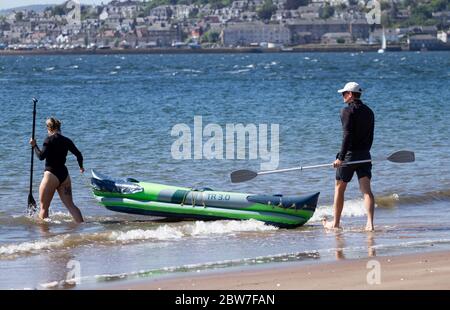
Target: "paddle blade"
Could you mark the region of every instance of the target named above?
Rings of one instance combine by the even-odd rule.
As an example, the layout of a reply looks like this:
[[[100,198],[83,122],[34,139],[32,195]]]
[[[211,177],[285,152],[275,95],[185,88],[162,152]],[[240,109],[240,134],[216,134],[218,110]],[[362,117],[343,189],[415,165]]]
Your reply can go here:
[[[37,210],[37,207],[36,202],[31,193],[28,196],[28,205],[27,212],[30,216],[34,215]]]
[[[258,175],[256,172],[249,170],[236,170],[238,171],[233,171],[231,174],[231,181],[232,183],[236,183],[248,181],[254,178]]]
[[[402,150],[404,151],[400,151],[393,153],[386,159],[392,162],[399,163],[405,163],[414,162],[415,160],[415,156],[414,152],[408,151]]]

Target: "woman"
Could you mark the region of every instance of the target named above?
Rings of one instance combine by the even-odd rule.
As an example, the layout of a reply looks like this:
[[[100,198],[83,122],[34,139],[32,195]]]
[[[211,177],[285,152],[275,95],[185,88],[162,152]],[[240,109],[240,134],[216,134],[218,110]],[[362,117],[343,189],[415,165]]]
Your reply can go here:
[[[48,217],[50,204],[54,195],[57,190],[61,200],[67,208],[74,219],[78,223],[84,222],[81,212],[75,205],[72,198],[71,180],[66,166],[65,165],[67,155],[69,151],[76,156],[81,173],[84,173],[83,162],[83,158],[81,153],[70,139],[61,134],[61,122],[55,118],[50,118],[46,120],[48,135],[43,144],[42,150],[39,149],[34,139],[30,139],[30,143],[34,149],[37,156],[40,160],[46,159],[45,166],[44,176],[41,182],[39,190],[40,202],[40,209],[39,218],[43,219]]]

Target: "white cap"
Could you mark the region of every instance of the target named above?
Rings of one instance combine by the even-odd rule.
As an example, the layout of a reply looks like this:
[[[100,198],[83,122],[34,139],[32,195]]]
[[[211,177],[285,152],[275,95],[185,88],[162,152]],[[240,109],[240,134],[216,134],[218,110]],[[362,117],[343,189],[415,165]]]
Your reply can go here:
[[[348,82],[344,87],[343,89],[340,89],[339,88],[338,93],[349,92],[362,93],[362,90],[359,84],[355,82]]]

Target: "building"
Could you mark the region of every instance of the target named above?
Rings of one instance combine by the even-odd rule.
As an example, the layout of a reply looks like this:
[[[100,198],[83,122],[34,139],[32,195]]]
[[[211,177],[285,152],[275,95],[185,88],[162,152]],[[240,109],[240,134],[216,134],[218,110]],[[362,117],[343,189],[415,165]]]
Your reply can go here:
[[[423,26],[421,27],[422,33],[423,34],[429,34],[433,36],[437,36],[437,34],[438,30],[436,26]]]
[[[417,26],[412,26],[408,28],[407,29],[407,33],[412,35],[413,34],[428,34],[432,36],[437,36],[437,31],[438,31],[436,26],[419,26],[415,25]]]
[[[311,33],[311,43],[317,43],[321,42],[323,35],[329,33],[350,33],[354,39],[361,39],[368,40],[370,31],[370,26],[366,20],[356,20],[352,21],[336,20],[314,20],[310,21],[304,20],[289,20],[285,25],[291,30],[291,34],[295,37],[295,34],[308,32]],[[294,41],[293,44],[300,44]]]
[[[384,31],[385,37],[387,42],[390,43],[399,43],[400,38],[398,33],[397,33],[396,29],[390,28],[385,28]],[[378,42],[378,43],[382,42],[383,29],[375,29],[374,31],[370,33],[369,40],[369,42],[374,43]]]
[[[353,43],[353,38],[351,33],[347,32],[344,32],[340,33],[327,33],[322,36],[321,41],[322,44],[349,44]]]
[[[263,4],[265,2],[262,0],[240,0],[236,1],[233,1],[231,5],[231,8],[234,9],[238,9],[243,11],[248,10],[250,10],[255,11],[257,7]],[[274,2],[274,5],[276,0],[272,2]]]
[[[195,7],[191,5],[174,5],[170,7],[172,11],[172,17],[175,19],[179,20],[188,19],[191,13],[194,11]]]
[[[427,34],[421,34],[417,35],[413,35],[408,38],[408,44],[409,50],[415,51],[420,50],[437,50],[444,49],[445,46],[442,41],[438,40],[437,37]]]
[[[152,19],[160,21],[168,21],[172,17],[172,13],[173,13],[170,7],[171,6],[164,5],[153,8],[150,12],[150,16],[148,16]]]
[[[255,22],[253,23],[238,23],[229,25],[224,28],[221,35],[222,39],[222,44],[225,46],[248,46],[255,43],[272,43],[289,45],[291,42],[291,34],[289,29],[283,25],[277,24],[265,24],[261,22]]]
[[[173,25],[162,23],[158,23],[160,24],[155,24],[147,28],[147,33],[148,37],[147,38],[149,42],[156,42],[157,46],[164,47],[171,46],[173,42],[177,42],[181,41],[181,32],[177,25]]]
[[[218,15],[222,23],[223,22],[227,22],[231,20],[239,20],[241,12],[241,10],[240,9],[236,9],[225,7],[221,9],[219,9],[214,11],[214,15]]]
[[[331,4],[329,5],[336,6],[342,4],[349,5],[349,1],[347,0],[314,0],[310,1],[314,4],[319,5],[324,5],[326,3]]]
[[[313,42],[311,32],[298,32],[296,33],[291,35],[291,40],[292,44],[300,45],[303,44],[308,44],[312,42]]]
[[[303,19],[318,19],[320,14],[320,9],[322,8],[318,5],[316,5],[312,4],[312,5],[305,6],[301,6],[296,10],[299,16]]]
[[[124,18],[135,18],[138,14],[141,9],[141,2],[135,1],[129,1],[131,0],[123,1],[115,0],[107,4],[106,7],[105,11],[109,14],[117,14]]]
[[[402,9],[398,10],[395,17],[396,17],[396,19],[404,20],[410,18],[411,14],[410,10],[408,9]]]
[[[278,9],[284,9],[284,8],[286,4],[287,0],[272,0],[273,6],[274,4],[277,8]],[[256,3],[258,1],[255,1],[255,6],[256,5],[258,6],[263,4],[264,2],[264,0],[260,0],[259,3]]]
[[[109,29],[119,29],[120,27],[122,18],[120,14],[116,13],[110,13],[112,14],[108,14],[108,16],[104,21],[104,25]]]
[[[243,11],[240,16],[240,19],[243,21],[248,21],[246,22],[254,21],[258,20],[258,17],[256,12],[250,11]]]

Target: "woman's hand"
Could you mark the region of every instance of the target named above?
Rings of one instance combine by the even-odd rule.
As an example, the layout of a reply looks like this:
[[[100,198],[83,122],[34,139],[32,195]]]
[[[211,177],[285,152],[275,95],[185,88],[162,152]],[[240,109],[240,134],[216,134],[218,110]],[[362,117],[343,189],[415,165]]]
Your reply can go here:
[[[85,169],[84,168],[80,168],[80,173],[82,173],[82,175],[85,171]]]
[[[30,138],[29,144],[33,147],[37,146],[36,145],[36,140],[35,140],[32,138]]]

